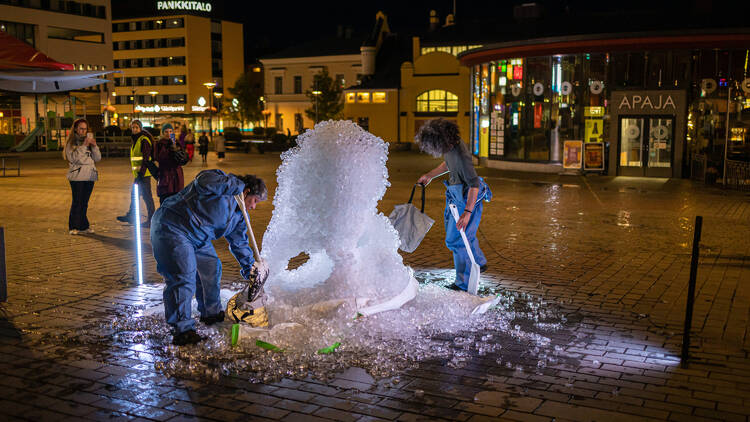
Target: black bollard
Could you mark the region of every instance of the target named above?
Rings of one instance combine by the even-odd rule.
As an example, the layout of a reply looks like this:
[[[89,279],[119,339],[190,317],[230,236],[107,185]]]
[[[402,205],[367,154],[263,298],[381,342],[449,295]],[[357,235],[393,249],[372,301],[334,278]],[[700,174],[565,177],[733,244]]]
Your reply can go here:
[[[4,232],[4,228],[0,226],[0,302],[7,302],[7,283],[6,264],[5,245]]]
[[[689,281],[688,292],[686,304],[686,313],[684,325],[683,341],[681,355],[681,368],[688,368],[690,340],[690,335],[695,295],[697,268],[699,256],[699,247],[702,225],[702,216],[696,216],[691,262]]]

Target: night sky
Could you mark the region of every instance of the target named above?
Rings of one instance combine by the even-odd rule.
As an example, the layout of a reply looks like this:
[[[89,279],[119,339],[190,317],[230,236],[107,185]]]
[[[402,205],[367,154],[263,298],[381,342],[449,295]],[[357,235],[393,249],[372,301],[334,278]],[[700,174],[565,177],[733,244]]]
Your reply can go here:
[[[319,2],[259,1],[255,0],[239,1],[210,0],[214,8],[214,16],[243,23],[245,36],[245,60],[248,65],[258,58],[299,42],[322,37],[335,35],[339,25],[352,27],[354,33],[367,34],[373,26],[375,14],[379,9],[386,13],[392,31],[402,34],[415,34],[423,31],[428,27],[430,10],[435,9],[443,24],[447,14],[453,12],[454,0],[390,0],[369,2],[336,0]],[[547,16],[562,15],[566,8],[573,13],[586,13],[649,10],[665,19],[675,19],[677,14],[693,8],[695,4],[710,4],[711,0],[631,0],[627,2],[617,2],[582,0],[539,0]],[[490,19],[496,22],[513,21],[513,6],[530,1],[508,0],[456,0],[456,22],[463,23]],[[156,15],[155,0],[113,0],[113,18]],[[717,5],[713,5],[714,12],[722,12]]]

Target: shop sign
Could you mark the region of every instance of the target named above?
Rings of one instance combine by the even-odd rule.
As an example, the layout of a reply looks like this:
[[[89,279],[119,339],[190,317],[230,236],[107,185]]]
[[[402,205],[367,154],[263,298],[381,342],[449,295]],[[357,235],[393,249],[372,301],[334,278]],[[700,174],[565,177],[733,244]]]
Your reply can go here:
[[[604,107],[598,106],[592,106],[590,107],[584,107],[584,117],[603,117],[604,113]]]
[[[584,146],[584,170],[591,171],[604,171],[604,144],[600,142],[596,143],[586,143]]]
[[[191,111],[196,112],[203,112],[207,110],[209,108],[206,106],[198,106],[194,105],[192,106],[191,107]]]
[[[583,142],[579,140],[567,140],[564,141],[563,162],[563,167],[567,169],[580,169],[582,164],[582,146]]]
[[[585,140],[588,144],[588,142],[599,142],[602,140],[603,132],[603,119],[599,118],[594,118],[590,119],[585,119]]]
[[[618,106],[618,110],[642,110],[646,109],[655,110],[666,110],[669,106],[672,110],[676,110],[674,101],[671,95],[660,95],[652,97],[648,95],[645,96],[633,94],[634,95],[625,95]]]
[[[561,84],[561,86],[560,91],[562,95],[568,95],[572,93],[572,85],[570,82],[566,81]]]
[[[537,129],[541,128],[542,124],[543,111],[542,104],[537,102],[534,106],[534,128]]]
[[[185,112],[185,105],[157,105],[137,105],[134,107],[134,111],[141,112],[149,113],[170,112]]]
[[[210,2],[188,1],[157,1],[157,10],[189,10],[205,12],[212,12],[212,5]]]

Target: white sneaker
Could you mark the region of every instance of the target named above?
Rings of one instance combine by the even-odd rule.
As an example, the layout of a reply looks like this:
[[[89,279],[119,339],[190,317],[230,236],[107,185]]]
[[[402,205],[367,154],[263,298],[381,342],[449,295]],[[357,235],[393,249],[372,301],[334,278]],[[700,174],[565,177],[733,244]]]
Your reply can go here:
[[[93,234],[94,232],[94,230],[90,227],[85,230],[80,231],[80,233],[87,234]]]
[[[81,232],[77,231],[79,230],[73,229],[69,231],[69,234],[72,235],[77,235]]]

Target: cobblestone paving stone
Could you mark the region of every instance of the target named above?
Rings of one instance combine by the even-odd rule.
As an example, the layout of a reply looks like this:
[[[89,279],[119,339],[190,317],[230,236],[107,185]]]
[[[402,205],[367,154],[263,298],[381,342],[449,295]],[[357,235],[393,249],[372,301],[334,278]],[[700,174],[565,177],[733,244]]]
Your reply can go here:
[[[132,229],[113,220],[127,210],[130,182],[125,158],[103,160],[88,212],[96,234],[70,237],[66,226],[70,197],[63,160],[41,154],[26,154],[21,177],[0,178],[0,223],[6,230],[9,300],[0,306],[0,415],[2,420],[239,420],[324,421],[328,420],[387,421],[457,420],[462,421],[716,421],[747,421],[750,410],[750,372],[748,320],[750,312],[750,196],[700,186],[684,180],[562,176],[479,169],[495,193],[494,201],[486,206],[479,237],[490,267],[482,276],[485,288],[537,295],[566,314],[566,328],[548,336],[564,358],[557,364],[538,369],[520,345],[504,344],[503,359],[509,366],[478,354],[463,368],[450,368],[442,362],[422,362],[419,368],[390,379],[374,380],[345,373],[326,385],[312,379],[257,383],[239,377],[223,377],[214,382],[169,378],[154,370],[155,351],[138,343],[125,348],[102,344],[99,351],[56,340],[97,319],[141,305],[160,304],[163,285],[145,241],[145,285],[132,284]],[[440,186],[429,186],[426,212],[438,221],[417,251],[403,257],[423,280],[450,280],[452,259],[443,244],[442,213],[444,200]],[[694,216],[704,215],[690,369],[680,369],[679,362]],[[392,154],[388,163],[392,186],[378,207],[386,213],[405,200],[416,177],[438,163],[427,156],[401,152]],[[220,168],[237,173],[251,172],[264,177],[273,193],[278,155],[230,154]],[[225,282],[241,279],[237,267],[223,242],[217,242],[217,250],[224,264]],[[271,220],[270,200],[253,213],[255,227],[264,227]],[[186,167],[186,181],[203,168],[197,162]],[[211,168],[219,163],[210,155]]]

